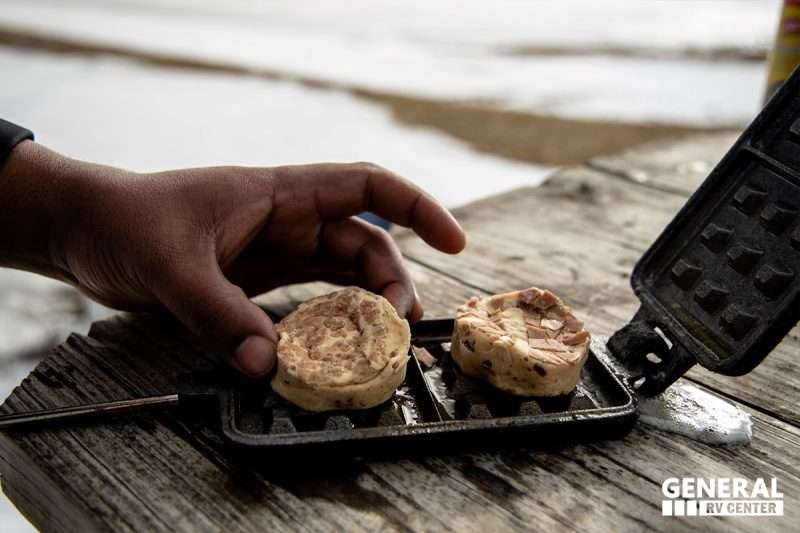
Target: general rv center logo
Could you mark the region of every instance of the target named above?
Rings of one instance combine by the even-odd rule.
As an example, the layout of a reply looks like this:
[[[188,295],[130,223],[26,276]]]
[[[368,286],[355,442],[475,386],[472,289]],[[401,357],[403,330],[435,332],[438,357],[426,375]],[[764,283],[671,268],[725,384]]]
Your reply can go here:
[[[668,478],[662,484],[662,493],[665,498],[662,502],[662,516],[783,516],[784,494],[779,491],[777,478],[749,480],[745,478]]]

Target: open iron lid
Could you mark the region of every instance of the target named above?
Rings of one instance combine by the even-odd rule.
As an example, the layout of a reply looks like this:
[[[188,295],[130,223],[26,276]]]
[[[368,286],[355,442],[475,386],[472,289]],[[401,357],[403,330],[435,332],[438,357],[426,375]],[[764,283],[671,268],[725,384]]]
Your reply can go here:
[[[664,390],[696,363],[725,375],[742,375],[754,369],[800,319],[800,72],[798,68],[773,97],[638,262],[631,276],[631,284],[642,305],[632,321],[612,336],[607,346],[631,371],[641,395],[654,395]]]

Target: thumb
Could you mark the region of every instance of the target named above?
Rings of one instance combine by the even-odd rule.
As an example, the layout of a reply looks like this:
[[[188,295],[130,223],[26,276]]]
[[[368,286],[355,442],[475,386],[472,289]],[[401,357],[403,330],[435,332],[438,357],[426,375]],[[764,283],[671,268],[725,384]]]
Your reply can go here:
[[[160,301],[191,331],[211,347],[222,352],[225,359],[234,367],[251,376],[260,376],[269,372],[275,364],[278,337],[273,323],[263,310],[253,303],[239,287],[229,282],[220,269],[214,257],[202,264],[196,264],[187,268],[184,264],[177,268],[156,294]]]

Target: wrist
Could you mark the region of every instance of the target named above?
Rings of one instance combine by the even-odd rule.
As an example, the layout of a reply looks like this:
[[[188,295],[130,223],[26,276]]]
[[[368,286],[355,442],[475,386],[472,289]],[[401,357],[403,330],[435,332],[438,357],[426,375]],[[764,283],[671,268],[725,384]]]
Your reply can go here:
[[[0,265],[32,271],[74,284],[75,278],[68,262],[69,248],[74,240],[89,229],[85,223],[93,200],[97,195],[99,173],[97,168],[107,168],[70,159],[31,141],[25,141],[16,146],[0,170]]]

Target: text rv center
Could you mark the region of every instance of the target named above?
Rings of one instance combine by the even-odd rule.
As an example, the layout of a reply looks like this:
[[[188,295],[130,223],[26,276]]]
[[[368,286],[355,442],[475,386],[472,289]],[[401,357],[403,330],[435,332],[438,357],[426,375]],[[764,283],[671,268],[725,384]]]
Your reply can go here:
[[[768,482],[763,477],[751,480],[744,478],[667,478],[662,485],[662,493],[666,499],[662,503],[662,514],[670,516],[725,516],[729,515],[752,516],[782,516],[784,494],[779,490],[777,478],[770,478]]]

